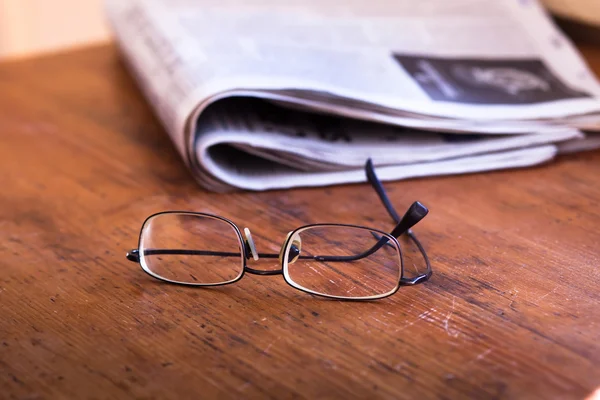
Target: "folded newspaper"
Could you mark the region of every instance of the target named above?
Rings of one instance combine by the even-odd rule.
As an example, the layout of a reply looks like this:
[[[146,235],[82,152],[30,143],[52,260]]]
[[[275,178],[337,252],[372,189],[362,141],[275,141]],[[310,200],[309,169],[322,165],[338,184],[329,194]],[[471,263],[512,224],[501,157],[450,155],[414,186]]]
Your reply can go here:
[[[106,9],[119,46],[130,69],[193,174],[204,187],[218,192],[238,188],[254,190],[326,185],[364,181],[363,165],[367,158],[372,158],[382,179],[389,180],[530,166],[547,161],[559,154],[600,147],[600,85],[570,41],[559,31],[536,0],[368,0],[106,0]]]

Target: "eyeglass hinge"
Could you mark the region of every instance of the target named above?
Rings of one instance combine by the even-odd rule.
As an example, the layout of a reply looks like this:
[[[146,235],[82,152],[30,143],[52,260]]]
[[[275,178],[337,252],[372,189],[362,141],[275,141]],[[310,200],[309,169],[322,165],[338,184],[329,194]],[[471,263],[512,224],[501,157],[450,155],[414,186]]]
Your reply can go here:
[[[126,257],[129,261],[135,262],[139,262],[139,251],[138,249],[134,249],[127,252]]]
[[[401,278],[400,280],[400,284],[403,285],[416,285],[423,282],[427,281],[431,276],[432,275],[431,271],[428,272],[412,278]]]

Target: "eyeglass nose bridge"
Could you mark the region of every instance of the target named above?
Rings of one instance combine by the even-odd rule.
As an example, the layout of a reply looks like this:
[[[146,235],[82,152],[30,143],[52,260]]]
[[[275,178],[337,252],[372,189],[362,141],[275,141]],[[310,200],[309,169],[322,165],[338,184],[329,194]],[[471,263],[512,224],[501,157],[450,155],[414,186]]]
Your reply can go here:
[[[287,235],[285,240],[283,242],[279,255],[279,261],[283,266],[283,257],[285,252],[286,244],[291,241],[291,245],[287,263],[292,264],[297,261],[301,253],[302,241],[300,236],[297,232],[290,238],[293,232],[294,231],[290,231]]]
[[[286,238],[282,244],[278,257],[279,261],[283,265],[282,261],[286,246],[289,242],[291,240],[290,250],[288,256],[288,264],[294,263],[300,256],[302,241],[299,234],[296,233],[290,238],[293,232],[292,230],[287,234]],[[244,234],[246,238],[244,242],[246,260],[252,257],[255,261],[259,259],[260,256],[268,258],[274,258],[275,254],[262,254],[258,253],[251,233],[248,228],[244,228]],[[256,275],[275,275],[284,273],[282,269],[274,270],[259,270],[248,267],[244,262],[244,271]]]

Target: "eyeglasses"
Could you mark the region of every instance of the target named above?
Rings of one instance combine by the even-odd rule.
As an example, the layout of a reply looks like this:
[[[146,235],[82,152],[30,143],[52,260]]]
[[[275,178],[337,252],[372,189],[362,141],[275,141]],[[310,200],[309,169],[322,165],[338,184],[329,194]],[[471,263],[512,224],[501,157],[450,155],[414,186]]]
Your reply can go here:
[[[247,273],[262,275],[282,274],[286,282],[294,288],[315,295],[344,300],[373,300],[393,295],[402,285],[414,285],[428,280],[432,272],[427,254],[411,228],[427,215],[428,209],[418,201],[412,204],[402,218],[398,216],[374,170],[372,162],[368,160],[365,167],[368,180],[377,193],[396,225],[390,233],[364,226],[341,224],[313,224],[300,227],[290,232],[284,240],[279,254],[258,252],[249,229],[245,228],[243,234],[235,223],[225,218],[209,214],[179,211],[167,211],[152,215],[145,220],[140,231],[138,248],[127,253],[127,259],[139,263],[144,271],[153,277],[166,282],[183,285],[204,287],[230,284],[238,281]],[[399,239],[406,240],[415,250],[421,267],[410,277],[405,274],[405,262]],[[256,261],[261,258],[278,259],[281,266],[279,270],[258,270],[248,266],[247,261],[251,258]]]

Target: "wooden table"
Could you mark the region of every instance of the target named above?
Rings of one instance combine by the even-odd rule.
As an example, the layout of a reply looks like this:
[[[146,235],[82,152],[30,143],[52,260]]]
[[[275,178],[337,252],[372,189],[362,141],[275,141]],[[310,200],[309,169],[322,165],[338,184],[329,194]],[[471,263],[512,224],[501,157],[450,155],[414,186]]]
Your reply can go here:
[[[198,187],[123,66],[114,47],[108,46],[0,65],[0,181],[2,189],[0,197],[0,399],[207,398],[583,398],[600,385],[600,177],[600,151],[565,156],[547,165],[521,170],[388,183],[391,198],[402,210],[417,198],[429,206],[432,212],[417,229],[432,259],[434,277],[424,285],[402,288],[396,295],[378,302],[353,303],[317,299],[289,287],[281,277],[246,276],[238,284],[216,289],[193,289],[157,283],[124,258],[126,250],[136,246],[139,227],[146,216],[159,210],[182,209],[220,214],[252,229],[260,244],[279,245],[288,231],[305,223],[330,221],[391,228],[391,222],[368,185],[255,193],[211,194]],[[586,57],[600,74],[600,49],[583,48]],[[272,269],[274,260],[263,260],[254,267]]]

